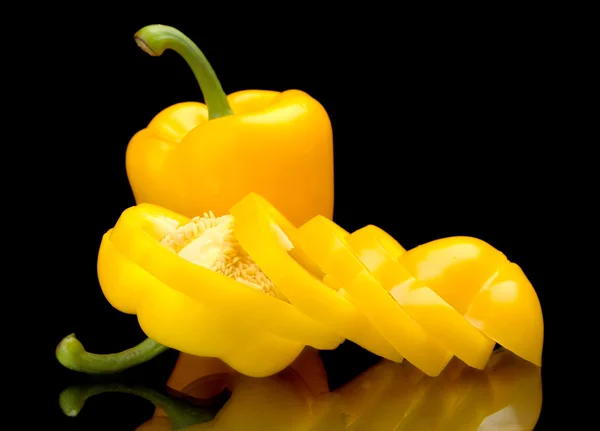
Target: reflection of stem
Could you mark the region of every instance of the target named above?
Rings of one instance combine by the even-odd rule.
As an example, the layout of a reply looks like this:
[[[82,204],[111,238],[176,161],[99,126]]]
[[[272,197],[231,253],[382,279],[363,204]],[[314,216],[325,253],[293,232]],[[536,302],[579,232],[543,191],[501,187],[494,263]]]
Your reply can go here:
[[[65,415],[72,417],[77,416],[83,407],[89,397],[99,394],[113,392],[126,393],[138,396],[147,400],[163,410],[167,415],[171,422],[173,430],[180,430],[195,424],[211,421],[214,418],[220,407],[219,405],[213,407],[201,408],[167,396],[152,389],[141,386],[130,386],[117,383],[107,383],[103,384],[78,386],[72,386],[67,388],[60,393],[59,400],[60,407]]]

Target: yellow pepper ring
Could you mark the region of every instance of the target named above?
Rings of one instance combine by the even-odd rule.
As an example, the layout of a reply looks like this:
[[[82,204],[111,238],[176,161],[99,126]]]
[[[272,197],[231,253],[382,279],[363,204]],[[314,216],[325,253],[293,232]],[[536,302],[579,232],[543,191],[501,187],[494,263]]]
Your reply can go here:
[[[326,275],[307,252],[302,236],[289,220],[288,220],[263,198],[255,194],[250,194],[229,209],[235,220],[234,227],[234,234],[244,249],[292,304],[307,315],[335,330],[341,335],[378,355],[396,362],[400,362],[404,359],[375,328],[365,314],[352,303],[338,294],[335,290],[322,282]],[[322,251],[328,248],[326,240],[318,239],[316,246]]]
[[[284,338],[320,349],[335,349],[342,340],[340,336],[321,324],[307,317],[290,304],[250,288],[239,282],[181,258],[167,248],[159,244],[160,235],[157,236],[155,218],[160,215],[171,217],[171,212],[149,204],[142,204],[124,211],[111,233],[110,240],[117,249],[144,268],[151,274],[172,288],[205,305],[225,310],[245,319],[247,323]],[[148,223],[139,227],[139,218],[145,218]]]
[[[382,285],[412,318],[418,322],[433,338],[468,365],[478,369],[484,368],[493,350],[495,342],[483,334],[470,323],[464,317],[432,290],[424,284],[415,279],[397,260],[397,256],[401,256],[404,249],[396,240],[383,230],[373,225],[369,225],[354,232],[347,237],[347,242],[362,262]]]
[[[346,240],[338,235],[338,231],[334,222],[318,215],[302,226],[302,232],[306,240],[305,246],[318,247],[323,242],[323,238],[333,238],[338,243],[331,261],[318,262],[328,274],[347,290],[359,308],[365,312],[374,325],[397,350],[403,356],[415,366],[428,375],[434,377],[441,372],[452,358],[452,354],[431,337],[418,323],[409,316],[406,312],[380,284],[350,248]]]

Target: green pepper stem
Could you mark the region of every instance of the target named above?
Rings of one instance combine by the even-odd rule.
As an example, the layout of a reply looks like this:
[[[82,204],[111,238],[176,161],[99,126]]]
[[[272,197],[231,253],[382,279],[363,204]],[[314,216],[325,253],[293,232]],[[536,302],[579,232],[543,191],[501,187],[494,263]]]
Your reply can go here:
[[[89,374],[107,374],[119,372],[146,362],[166,351],[169,348],[148,338],[141,343],[131,348],[118,353],[108,354],[95,354],[87,352],[82,344],[75,336],[75,334],[70,334],[61,341],[56,349],[56,357],[61,364],[67,368],[72,370]]]
[[[170,49],[178,53],[188,64],[195,76],[202,92],[208,109],[208,116],[209,120],[233,114],[225,93],[212,67],[202,52],[195,43],[181,32],[173,27],[161,25],[149,25],[139,30],[133,37],[139,47],[151,56],[161,56],[165,50]]]
[[[207,422],[213,419],[221,406],[219,405],[205,408],[192,405],[180,400],[174,399],[166,395],[152,389],[141,386],[131,386],[118,383],[104,383],[104,384],[77,386],[72,386],[65,389],[59,394],[59,405],[64,414],[70,417],[76,417],[80,412],[88,398],[100,394],[113,392],[131,394],[142,398],[150,402],[164,411],[167,415],[171,423],[173,430],[180,430],[199,423]]]

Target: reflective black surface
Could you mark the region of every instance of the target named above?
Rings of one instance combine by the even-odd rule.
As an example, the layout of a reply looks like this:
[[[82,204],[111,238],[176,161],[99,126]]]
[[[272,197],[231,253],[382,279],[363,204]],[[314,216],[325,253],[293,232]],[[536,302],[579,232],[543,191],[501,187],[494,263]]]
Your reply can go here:
[[[265,378],[251,378],[239,374],[217,359],[178,355],[168,376],[150,379],[145,374],[151,370],[132,369],[118,376],[96,377],[87,376],[71,386],[65,380],[65,387],[56,393],[56,425],[58,429],[169,430],[301,430],[410,431],[423,430],[524,431],[537,429],[542,411],[542,370],[500,347],[494,352],[485,370],[475,370],[454,358],[438,378],[428,377],[407,362],[400,364],[372,358],[352,345],[340,347],[346,352],[319,352],[308,347],[291,366],[276,375]],[[339,359],[336,354],[362,353],[364,370],[345,368],[342,374],[328,371]],[[154,365],[163,368],[168,367],[175,357],[172,351]]]
[[[25,199],[34,203],[32,226],[39,226],[40,198],[51,197],[52,207],[44,206],[45,225],[52,234],[42,256],[27,274],[41,278],[23,287],[29,305],[33,298],[43,311],[34,315],[36,347],[49,371],[37,374],[25,388],[29,398],[35,398],[41,381],[48,393],[28,415],[39,416],[37,408],[51,413],[40,418],[46,428],[70,430],[165,430],[188,425],[188,429],[339,430],[528,430],[538,419],[537,429],[545,429],[561,409],[547,407],[547,398],[562,393],[547,387],[561,381],[556,371],[549,377],[548,343],[544,351],[544,406],[540,414],[540,372],[507,353],[496,353],[497,364],[484,372],[465,369],[455,362],[440,378],[426,378],[406,364],[390,365],[347,341],[336,350],[307,354],[309,366],[266,379],[249,379],[208,367],[212,361],[201,359],[188,367],[176,367],[178,352],[170,351],[149,362],[115,376],[90,376],[63,369],[53,357],[53,350],[61,338],[74,331],[90,352],[105,353],[127,349],[145,338],[134,318],[110,307],[97,284],[96,262],[101,235],[111,228],[123,210],[135,204],[125,173],[124,160],[128,140],[164,108],[181,101],[203,100],[192,74],[178,56],[166,54],[159,59],[146,56],[133,42],[133,33],[147,24],[164,23],[180,28],[201,46],[220,78],[226,93],[253,88],[280,90],[300,88],[321,102],[331,117],[334,133],[336,222],[350,231],[374,223],[399,240],[407,249],[443,236],[466,235],[486,240],[522,267],[539,295],[550,340],[557,329],[552,323],[564,310],[563,286],[554,286],[558,237],[567,237],[568,228],[550,219],[565,205],[555,187],[555,166],[544,161],[554,137],[547,111],[548,89],[557,86],[543,55],[555,49],[544,32],[533,29],[533,20],[517,21],[514,14],[500,22],[445,15],[434,20],[430,12],[409,19],[377,9],[359,8],[354,18],[323,17],[321,9],[297,23],[289,21],[298,11],[281,13],[279,21],[266,23],[265,15],[234,25],[229,21],[230,5],[216,15],[187,10],[138,8],[128,15],[123,9],[100,6],[91,12],[67,11],[47,25],[53,41],[64,41],[65,49],[37,40],[36,46],[54,60],[46,68],[38,99],[48,101],[48,109],[32,108],[32,123],[49,122],[37,147],[37,189],[26,189]],[[167,419],[151,401],[176,414]],[[71,246],[68,252],[59,251],[58,244]],[[56,100],[71,108],[55,108]],[[375,22],[378,31],[364,31]]]

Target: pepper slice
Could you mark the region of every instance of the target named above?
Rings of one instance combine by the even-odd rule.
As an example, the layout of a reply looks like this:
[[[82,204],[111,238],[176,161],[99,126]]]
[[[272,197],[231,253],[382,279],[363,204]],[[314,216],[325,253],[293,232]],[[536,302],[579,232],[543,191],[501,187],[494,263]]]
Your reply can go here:
[[[383,230],[373,225],[368,225],[354,232],[347,237],[347,242],[362,262],[371,272],[380,283],[411,317],[415,320],[433,337],[442,345],[467,364],[478,369],[484,368],[493,350],[495,342],[483,334],[470,323],[458,312],[425,284],[416,279],[397,261],[406,251],[396,240]]]
[[[430,376],[438,376],[454,355],[432,337],[413,319],[405,311],[383,287],[353,251],[335,223],[321,216],[316,216],[303,225],[300,229],[307,253],[316,256],[322,254],[319,250],[325,238],[329,241],[337,243],[329,261],[325,260],[318,262],[329,275],[350,294],[356,304],[366,313],[373,324],[398,352],[415,366]]]
[[[378,355],[397,362],[403,361],[402,357],[374,327],[366,316],[350,301],[336,291],[336,286],[325,284],[326,275],[306,251],[301,236],[291,222],[286,218],[265,199],[257,194],[251,193],[237,203],[229,211],[235,217],[234,233],[242,246],[265,273],[281,290],[288,300],[296,307],[307,315],[335,330],[341,335]],[[322,248],[325,244],[324,239],[317,242]]]
[[[416,278],[428,286],[466,318],[470,323],[487,336],[522,358],[541,367],[544,328],[542,310],[535,290],[526,276],[517,264],[509,262],[505,255],[484,241],[470,237],[450,237],[429,242],[408,251],[400,257],[400,263]]]
[[[249,287],[241,282],[200,265],[190,262],[163,245],[159,242],[169,231],[170,220],[190,222],[189,219],[160,207],[149,204],[141,204],[124,211],[108,237],[113,245],[122,253],[172,289],[206,306],[235,316],[240,325],[249,325],[289,340],[308,345],[321,349],[331,349],[337,347],[342,340],[340,336],[324,326],[304,315],[289,303]],[[129,305],[138,305],[142,298],[156,298],[157,312],[162,299],[148,290],[143,295],[138,291],[128,297]],[[115,308],[121,309],[116,303]]]

